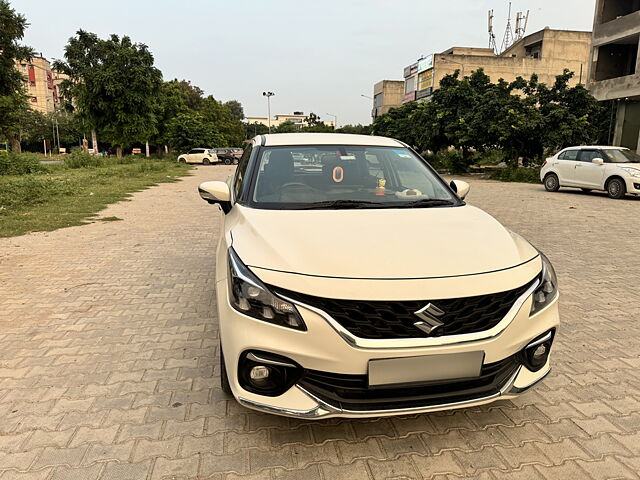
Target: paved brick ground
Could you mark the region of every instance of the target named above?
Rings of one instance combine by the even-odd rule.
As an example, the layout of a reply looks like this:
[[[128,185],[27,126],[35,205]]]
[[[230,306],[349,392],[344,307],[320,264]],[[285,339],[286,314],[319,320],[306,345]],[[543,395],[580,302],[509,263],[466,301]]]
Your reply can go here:
[[[327,421],[309,423],[260,414],[242,408],[218,390],[218,333],[214,315],[213,262],[219,221],[214,209],[198,199],[195,187],[201,180],[225,177],[230,167],[199,168],[192,177],[135,194],[132,200],[109,207],[103,214],[124,219],[0,241],[0,479],[97,479],[226,478],[331,480],[432,478],[529,479],[636,478],[640,465],[640,326],[640,305],[638,227],[640,200],[612,201],[599,194],[566,193],[548,194],[539,186],[475,181],[469,198],[548,253],[561,277],[563,326],[555,345],[554,372],[540,388],[514,401],[454,412],[368,421]]]

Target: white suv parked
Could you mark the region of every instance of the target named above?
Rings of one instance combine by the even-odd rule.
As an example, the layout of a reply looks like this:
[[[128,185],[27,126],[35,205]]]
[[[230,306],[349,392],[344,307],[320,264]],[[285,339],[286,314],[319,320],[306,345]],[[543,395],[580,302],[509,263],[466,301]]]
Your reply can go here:
[[[198,187],[203,200],[219,205],[225,214],[217,252],[216,279],[217,307],[221,339],[220,364],[222,390],[232,393],[241,404],[261,411],[302,418],[387,416],[468,407],[519,395],[543,379],[550,371],[549,354],[559,322],[557,282],[553,268],[547,258],[523,238],[510,231],[485,212],[463,202],[470,186],[462,181],[445,182],[426,161],[404,143],[388,138],[356,135],[303,133],[256,136],[245,150],[234,175],[225,182],[205,182]]]
[[[543,163],[540,176],[547,191],[553,192],[558,191],[560,187],[576,187],[588,192],[592,190],[605,190],[611,198],[619,199],[624,197],[626,193],[640,195],[640,156],[628,149],[621,147],[583,146],[564,149],[554,156],[549,158]]]

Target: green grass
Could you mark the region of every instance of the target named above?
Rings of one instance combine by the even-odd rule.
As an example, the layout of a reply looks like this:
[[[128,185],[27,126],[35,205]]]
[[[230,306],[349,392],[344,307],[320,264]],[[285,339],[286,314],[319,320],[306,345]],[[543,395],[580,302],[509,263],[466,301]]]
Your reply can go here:
[[[88,223],[89,220],[118,221],[117,217],[92,218],[109,204],[125,199],[132,193],[160,183],[177,181],[178,177],[187,175],[190,167],[164,160],[140,159],[125,161],[114,159],[104,159],[98,164],[84,166],[54,165],[46,166],[42,173],[18,175],[0,175],[0,237],[9,237],[36,231],[50,231],[60,228]]]

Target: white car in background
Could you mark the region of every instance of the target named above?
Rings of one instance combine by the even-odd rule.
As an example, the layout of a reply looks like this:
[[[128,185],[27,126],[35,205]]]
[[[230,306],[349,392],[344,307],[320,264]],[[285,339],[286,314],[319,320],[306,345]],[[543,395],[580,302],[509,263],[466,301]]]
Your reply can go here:
[[[540,177],[547,191],[556,192],[562,187],[573,187],[580,188],[584,191],[599,190],[606,191],[611,198],[622,199],[627,193],[640,196],[640,155],[626,148],[620,147],[598,146],[582,146],[564,149],[554,156],[546,159],[542,166]]]
[[[194,163],[207,165],[211,164],[218,163],[218,158],[216,154],[212,149],[202,148],[194,148],[189,151],[185,154],[180,155],[177,160],[180,163]]]

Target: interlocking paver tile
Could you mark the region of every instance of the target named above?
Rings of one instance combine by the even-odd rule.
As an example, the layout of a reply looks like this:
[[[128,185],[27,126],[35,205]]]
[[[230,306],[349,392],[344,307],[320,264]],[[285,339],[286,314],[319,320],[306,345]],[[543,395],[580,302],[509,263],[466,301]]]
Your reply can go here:
[[[0,240],[0,425],[0,480],[51,480],[59,476],[121,480],[168,477],[224,480],[233,478],[326,480],[388,478],[552,478],[634,478],[640,467],[640,343],[637,247],[635,232],[622,226],[620,218],[636,218],[640,212],[640,200],[610,201],[602,195],[564,192],[549,195],[541,186],[473,180],[469,202],[487,210],[509,228],[527,237],[552,259],[560,279],[562,324],[555,341],[552,373],[539,388],[519,398],[465,410],[374,420],[327,420],[313,423],[248,411],[219,391],[219,348],[213,284],[215,239],[219,233],[218,213],[198,198],[196,187],[201,180],[224,179],[233,167],[194,168],[192,177],[134,194],[131,200],[108,207],[102,215],[123,217],[123,222],[105,222]],[[616,255],[610,255],[610,245],[616,245]],[[587,277],[593,289],[584,287]]]

